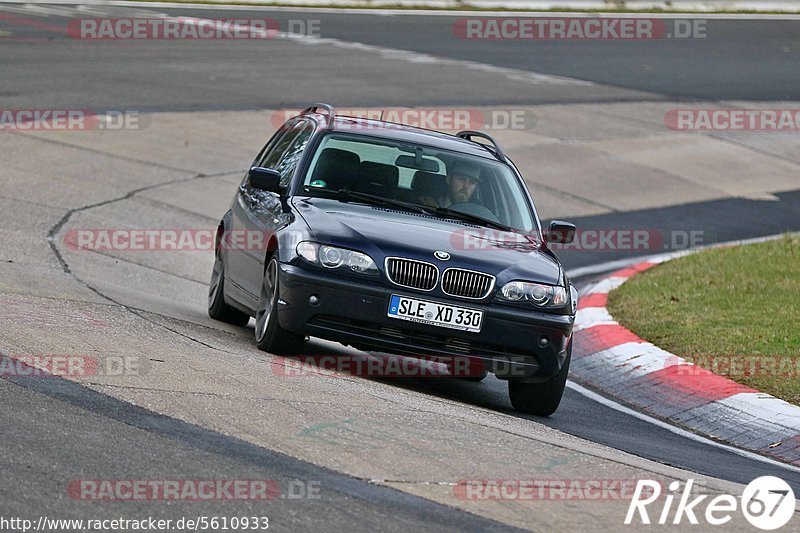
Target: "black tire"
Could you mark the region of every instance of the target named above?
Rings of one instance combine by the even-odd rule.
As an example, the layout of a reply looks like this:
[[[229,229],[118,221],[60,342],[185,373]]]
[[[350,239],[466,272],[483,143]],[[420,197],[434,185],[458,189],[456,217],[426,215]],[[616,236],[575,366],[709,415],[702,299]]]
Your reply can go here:
[[[268,262],[262,279],[260,295],[256,310],[255,338],[257,347],[261,350],[280,355],[289,355],[294,354],[302,343],[303,338],[298,335],[284,329],[280,326],[278,318],[278,306],[277,302],[279,298],[278,273],[278,259],[274,255]]]
[[[572,344],[570,340],[566,359],[560,371],[548,381],[541,383],[525,383],[513,380],[509,380],[509,394],[512,406],[518,411],[539,416],[549,416],[557,410],[564,392],[568,375],[571,358]]]
[[[208,309],[208,313],[211,318],[224,322],[238,326],[246,326],[250,319],[250,316],[226,304],[224,300],[224,262],[219,252],[217,252],[209,286]]]

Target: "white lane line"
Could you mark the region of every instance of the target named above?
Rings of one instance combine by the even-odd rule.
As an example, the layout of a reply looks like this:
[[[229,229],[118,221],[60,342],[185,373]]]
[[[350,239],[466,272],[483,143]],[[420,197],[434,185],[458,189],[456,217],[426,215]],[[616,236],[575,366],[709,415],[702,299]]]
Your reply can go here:
[[[102,18],[111,16],[111,13],[109,13],[104,10],[100,10],[90,6],[84,5],[77,5],[76,8],[77,15],[84,15],[92,17]],[[146,15],[140,15],[143,17]]]
[[[31,14],[35,14],[46,17],[52,15],[71,18],[76,16],[76,12],[75,8],[61,8],[53,6],[47,6],[28,3],[23,6],[27,13]]]
[[[680,436],[697,442],[719,448],[749,459],[791,471],[800,474],[800,467],[785,463],[748,451],[714,441],[644,414],[617,403],[601,395],[589,390],[573,382],[568,380],[567,387],[593,401],[610,408],[661,428]]]
[[[49,5],[44,5],[15,3],[9,4],[4,0],[0,0],[0,11],[45,18],[53,16],[75,19],[84,17],[103,18],[121,18],[125,17],[146,18],[162,18],[168,16],[162,13],[140,9],[130,9],[99,4],[86,5],[82,4],[65,4],[71,7],[57,7]]]
[[[580,86],[589,87],[598,85],[592,82],[568,77],[545,74],[537,72],[496,66],[472,61],[450,59],[412,51],[397,49],[338,39],[271,31],[263,32],[254,28],[248,30],[263,38],[276,37],[299,44],[315,46],[320,45],[361,52],[377,54],[387,59],[399,60],[414,64],[422,64],[440,66],[449,66],[499,75],[509,80],[534,85]],[[102,14],[101,11],[82,5],[69,9],[54,9],[26,4],[22,7],[5,7],[0,4],[0,10],[31,14],[32,12],[46,16],[53,15],[74,18],[91,14]],[[173,17],[164,13],[144,12],[136,15],[145,18],[162,18],[166,20],[175,20],[185,24],[213,27],[221,22],[216,20],[197,17]],[[136,5],[137,3],[110,3],[109,6]],[[248,28],[237,25],[234,29],[247,30]],[[153,6],[153,4],[139,3],[140,6]]]
[[[21,7],[9,5],[7,5],[4,3],[0,3],[0,11],[29,15],[31,15],[30,10],[25,7]]]
[[[532,71],[497,66],[473,61],[452,59],[401,49],[397,49],[338,39],[283,33],[278,35],[299,44],[310,45],[327,45],[348,50],[353,50],[377,54],[385,58],[405,61],[414,64],[422,64],[453,67],[499,75],[511,81],[535,85],[579,86],[588,87],[599,86],[594,82],[568,77],[548,74]],[[115,6],[131,6],[166,7],[182,7],[182,4],[173,5],[162,3],[112,2],[104,5]],[[163,18],[176,20],[181,19],[187,22],[200,25],[205,24],[217,24],[214,20],[195,17],[172,17],[162,13]],[[75,13],[71,11],[71,15],[60,15],[74,17]]]
[[[471,61],[450,59],[412,51],[384,47],[339,39],[298,35],[290,35],[298,44],[311,45],[328,45],[349,50],[353,50],[378,54],[388,59],[396,59],[418,64],[429,64],[443,66],[451,66],[501,75],[510,80],[537,85],[597,86],[593,82],[566,77],[546,74],[531,71],[502,67]]]
[[[517,69],[507,68],[471,61],[450,59],[412,51],[384,47],[339,39],[310,36],[281,32],[267,32],[273,35],[299,44],[312,46],[323,45],[331,46],[343,49],[377,54],[384,58],[404,61],[414,64],[421,64],[443,66],[450,66],[501,75],[510,80],[536,85],[596,86],[593,82]],[[212,26],[220,22],[214,20],[194,17],[170,17],[165,14],[165,18],[190,24],[199,25],[207,24]]]

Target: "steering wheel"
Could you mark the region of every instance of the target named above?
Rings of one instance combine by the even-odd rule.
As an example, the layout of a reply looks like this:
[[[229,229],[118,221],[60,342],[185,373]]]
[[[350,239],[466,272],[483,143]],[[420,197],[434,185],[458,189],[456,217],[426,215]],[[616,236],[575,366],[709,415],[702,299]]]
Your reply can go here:
[[[500,223],[500,221],[496,215],[489,209],[482,205],[469,202],[461,202],[449,206],[449,209],[467,214],[481,217],[494,222]]]

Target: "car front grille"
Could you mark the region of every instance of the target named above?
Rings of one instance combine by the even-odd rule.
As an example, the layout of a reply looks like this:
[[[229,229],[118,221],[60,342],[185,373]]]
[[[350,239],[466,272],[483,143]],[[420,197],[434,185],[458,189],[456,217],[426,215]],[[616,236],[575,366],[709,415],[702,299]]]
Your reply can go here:
[[[494,276],[483,273],[467,270],[454,268],[450,268],[445,271],[442,278],[442,291],[448,295],[476,299],[481,299],[486,297],[490,293],[494,286],[495,280]]]
[[[386,261],[386,272],[390,281],[396,285],[428,291],[432,290],[437,284],[439,272],[436,266],[430,263],[408,259],[398,258],[388,258]]]

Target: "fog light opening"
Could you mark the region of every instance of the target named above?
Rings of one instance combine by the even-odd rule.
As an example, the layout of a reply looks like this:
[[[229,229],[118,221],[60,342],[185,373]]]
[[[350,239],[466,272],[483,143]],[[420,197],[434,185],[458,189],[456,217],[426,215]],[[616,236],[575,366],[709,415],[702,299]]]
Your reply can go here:
[[[539,338],[538,342],[538,346],[542,348],[546,348],[549,344],[549,340],[547,336],[543,336]]]
[[[319,305],[319,301],[320,301],[319,297],[316,295],[311,295],[309,299],[309,304],[313,306],[315,306]]]

